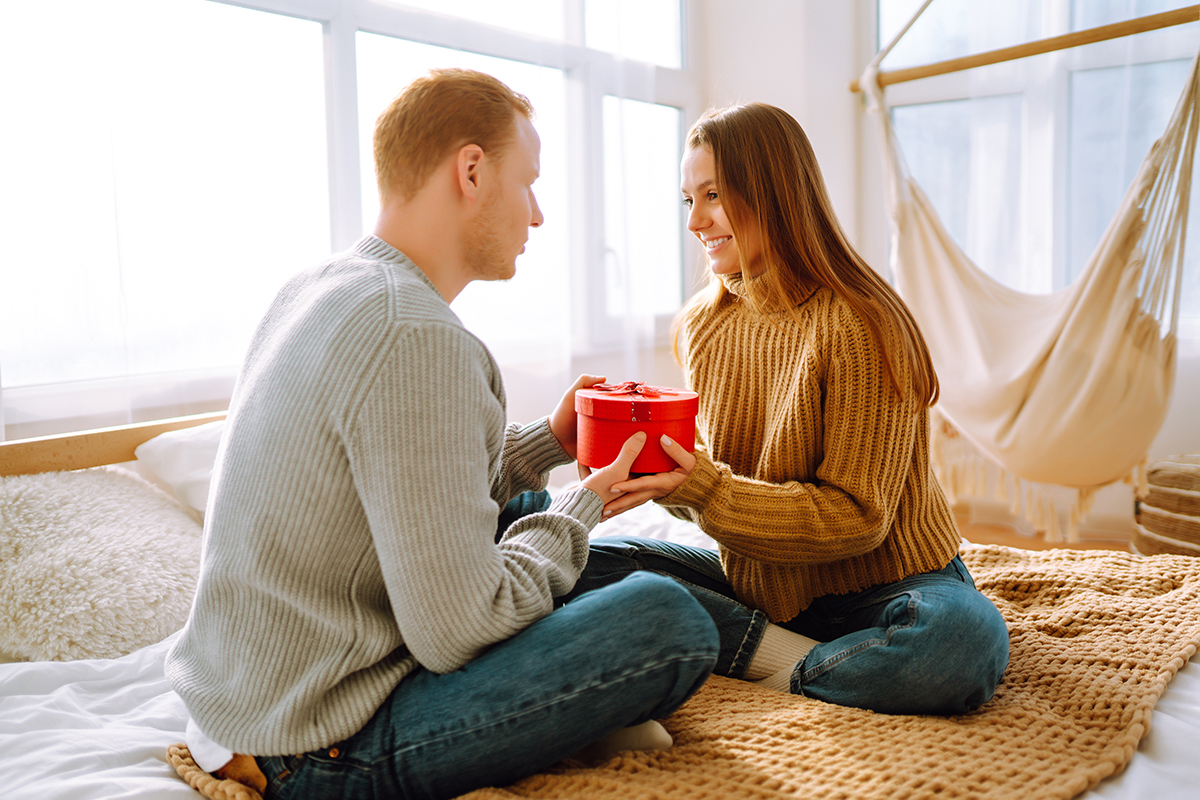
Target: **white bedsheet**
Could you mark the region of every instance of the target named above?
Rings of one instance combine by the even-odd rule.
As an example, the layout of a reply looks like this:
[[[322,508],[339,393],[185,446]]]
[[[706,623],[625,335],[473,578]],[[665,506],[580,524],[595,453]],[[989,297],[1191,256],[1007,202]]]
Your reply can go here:
[[[165,761],[166,746],[183,740],[186,721],[184,706],[165,681],[163,662],[174,636],[122,658],[110,660],[0,664],[0,796],[8,800],[87,800],[196,798],[200,796],[184,783]],[[1083,797],[1090,800],[1173,800],[1200,796],[1200,658],[1195,658],[1176,675],[1153,713],[1151,729],[1123,774],[1109,779]],[[706,536],[652,507],[602,524],[595,534],[627,533],[636,527],[640,534],[703,545]]]
[[[0,665],[0,795],[9,800],[110,800],[114,798],[162,799],[199,797],[165,761],[166,746],[182,741],[187,717],[181,699],[170,689],[164,674],[165,655],[176,635],[120,659],[65,662],[15,663]]]

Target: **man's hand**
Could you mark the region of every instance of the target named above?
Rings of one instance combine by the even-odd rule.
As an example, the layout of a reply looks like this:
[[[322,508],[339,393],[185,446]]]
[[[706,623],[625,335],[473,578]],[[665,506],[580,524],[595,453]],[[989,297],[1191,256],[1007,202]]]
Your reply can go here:
[[[578,468],[582,485],[599,495],[607,508],[608,504],[621,496],[622,492],[614,489],[615,485],[628,481],[630,468],[645,444],[647,438],[645,432],[637,432],[624,443],[616,459],[609,465],[594,471],[579,463]]]
[[[664,451],[680,465],[674,471],[642,476],[622,481],[610,487],[611,491],[616,495],[612,501],[606,501],[603,517],[607,518],[631,509],[651,500],[667,496],[682,484],[694,469],[696,457],[676,442],[664,435],[660,439]]]
[[[605,378],[600,376],[585,375],[580,376],[564,395],[560,401],[559,405],[549,417],[549,423],[552,433],[563,448],[572,459],[577,458],[577,414],[574,403],[576,391],[582,388],[588,388],[604,382]]]

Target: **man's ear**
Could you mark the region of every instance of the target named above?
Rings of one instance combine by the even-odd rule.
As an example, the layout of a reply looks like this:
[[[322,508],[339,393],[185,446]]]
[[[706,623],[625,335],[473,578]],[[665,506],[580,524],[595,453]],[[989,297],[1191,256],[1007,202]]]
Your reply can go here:
[[[482,148],[474,144],[468,144],[459,149],[456,161],[456,176],[459,189],[465,198],[473,200],[477,198],[481,187],[483,166],[486,159],[486,155]]]

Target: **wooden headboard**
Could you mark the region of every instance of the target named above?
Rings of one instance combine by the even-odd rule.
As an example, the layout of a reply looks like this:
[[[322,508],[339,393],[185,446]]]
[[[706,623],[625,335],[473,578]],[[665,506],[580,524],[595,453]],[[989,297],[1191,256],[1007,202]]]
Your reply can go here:
[[[227,413],[222,411],[80,432],[4,442],[0,442],[0,476],[82,469],[111,464],[117,464],[135,460],[136,447],[162,433],[224,419]]]

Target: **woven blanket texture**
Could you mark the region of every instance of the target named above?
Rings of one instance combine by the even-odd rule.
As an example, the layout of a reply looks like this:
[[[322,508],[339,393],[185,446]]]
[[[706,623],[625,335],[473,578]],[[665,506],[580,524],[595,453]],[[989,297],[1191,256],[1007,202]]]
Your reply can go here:
[[[891,716],[774,692],[749,683],[715,676],[664,724],[676,741],[668,752],[623,753],[592,769],[569,761],[507,787],[481,789],[463,796],[472,800],[525,798],[718,800],[772,798],[842,798],[849,800],[920,798],[1072,798],[1123,769],[1147,731],[1152,709],[1174,673],[1186,663],[1200,642],[1200,558],[1174,555],[1141,556],[1113,551],[1034,551],[963,543],[962,556],[981,591],[994,601],[1009,624],[1011,663],[996,696],[976,713],[955,717]]]

